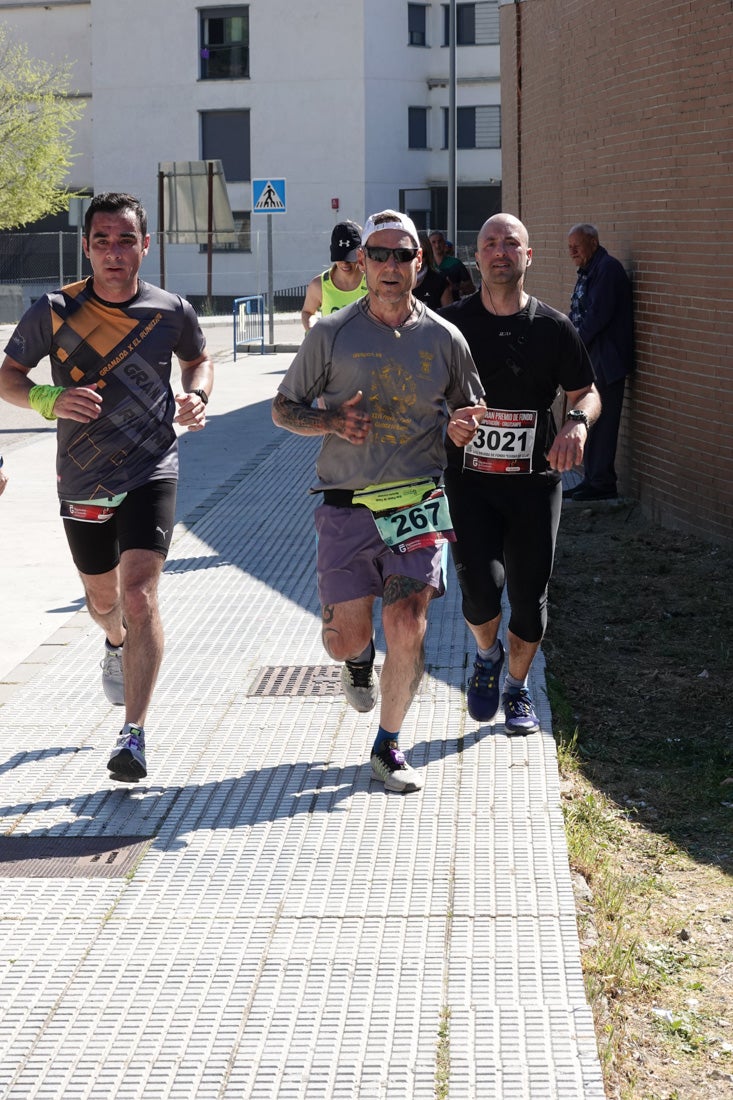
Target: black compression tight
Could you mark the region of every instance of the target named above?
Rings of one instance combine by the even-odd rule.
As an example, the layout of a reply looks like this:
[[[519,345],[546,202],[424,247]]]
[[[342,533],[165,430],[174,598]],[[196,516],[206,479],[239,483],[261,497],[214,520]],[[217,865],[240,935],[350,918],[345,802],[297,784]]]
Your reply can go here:
[[[508,629],[519,638],[530,643],[540,641],[547,625],[547,595],[562,504],[562,487],[559,481],[543,475],[499,475],[465,474],[449,469],[445,479],[457,541],[451,547],[463,598],[462,609],[466,621],[478,626],[496,618],[501,613],[501,598],[505,582],[511,611]]]

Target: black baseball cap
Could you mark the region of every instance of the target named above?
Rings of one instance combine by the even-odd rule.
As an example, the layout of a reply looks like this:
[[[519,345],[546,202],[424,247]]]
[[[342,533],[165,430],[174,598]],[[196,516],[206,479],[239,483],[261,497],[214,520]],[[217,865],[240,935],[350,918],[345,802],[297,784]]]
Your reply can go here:
[[[357,250],[361,244],[361,227],[353,221],[346,221],[337,224],[334,228],[331,238],[330,254],[331,262],[357,262]]]

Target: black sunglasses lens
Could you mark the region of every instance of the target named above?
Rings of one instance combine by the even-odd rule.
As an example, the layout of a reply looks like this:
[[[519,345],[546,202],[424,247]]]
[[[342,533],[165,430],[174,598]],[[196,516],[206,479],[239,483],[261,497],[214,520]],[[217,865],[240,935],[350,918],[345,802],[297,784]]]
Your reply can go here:
[[[395,257],[396,262],[401,263],[411,262],[417,256],[417,249],[405,248],[400,248],[392,249],[383,247],[371,246],[367,246],[365,249],[367,256],[371,259],[379,263],[387,262],[391,254]]]

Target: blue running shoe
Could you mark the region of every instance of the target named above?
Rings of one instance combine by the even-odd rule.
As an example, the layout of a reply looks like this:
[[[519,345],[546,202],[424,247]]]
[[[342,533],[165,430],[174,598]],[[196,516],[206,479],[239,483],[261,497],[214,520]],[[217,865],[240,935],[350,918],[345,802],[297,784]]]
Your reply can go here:
[[[509,734],[528,734],[538,732],[540,727],[530,696],[526,689],[522,688],[518,693],[504,693],[502,697],[502,703],[505,715],[505,728]]]
[[[498,682],[504,659],[504,651],[503,647],[499,641],[500,654],[496,662],[484,661],[477,655],[474,664],[474,671],[468,682],[467,703],[469,714],[476,722],[488,722],[492,720],[499,708],[500,691]]]

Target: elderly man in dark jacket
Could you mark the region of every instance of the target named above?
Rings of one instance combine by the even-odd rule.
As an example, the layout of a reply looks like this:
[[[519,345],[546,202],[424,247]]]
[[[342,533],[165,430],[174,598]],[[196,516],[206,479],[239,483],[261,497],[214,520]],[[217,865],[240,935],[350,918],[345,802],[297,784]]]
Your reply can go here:
[[[596,385],[602,401],[602,411],[590,434],[585,448],[583,481],[573,489],[565,491],[564,496],[574,500],[613,499],[617,497],[615,458],[626,376],[633,368],[633,308],[631,283],[622,265],[600,245],[598,231],[592,224],[582,223],[573,226],[568,235],[569,253],[578,270],[569,316],[588,350],[596,375]]]

